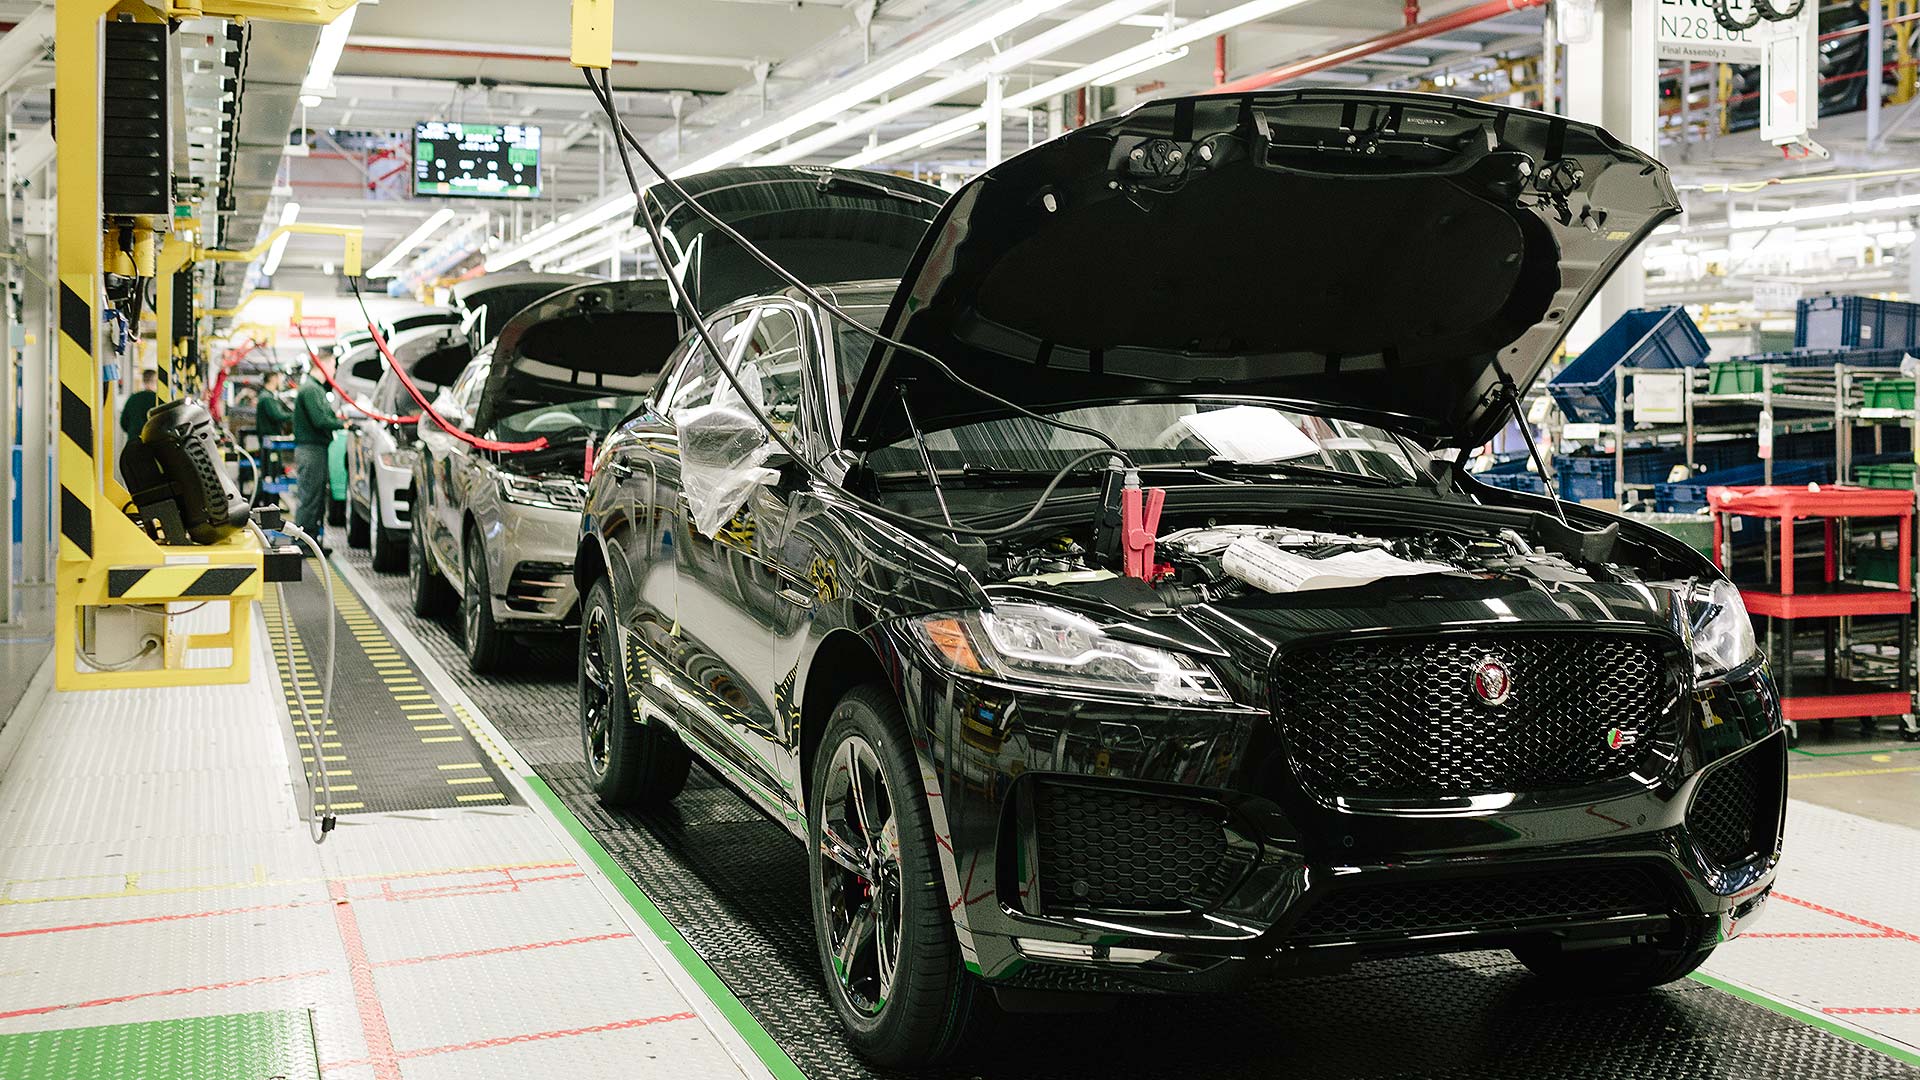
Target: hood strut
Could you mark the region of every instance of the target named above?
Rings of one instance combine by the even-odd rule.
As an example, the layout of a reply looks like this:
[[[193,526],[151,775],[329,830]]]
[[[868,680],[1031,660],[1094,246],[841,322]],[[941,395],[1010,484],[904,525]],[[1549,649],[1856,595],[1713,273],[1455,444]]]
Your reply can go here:
[[[1553,478],[1536,444],[1532,429],[1522,407],[1522,399],[1513,380],[1502,364],[1495,360],[1493,366],[1512,413],[1521,432],[1531,458],[1542,478],[1545,489],[1561,524],[1565,526],[1569,524]]]

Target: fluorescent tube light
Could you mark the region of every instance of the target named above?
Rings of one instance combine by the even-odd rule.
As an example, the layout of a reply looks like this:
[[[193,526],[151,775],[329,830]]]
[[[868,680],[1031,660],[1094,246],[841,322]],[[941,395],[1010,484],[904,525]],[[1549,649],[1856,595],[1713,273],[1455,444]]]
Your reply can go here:
[[[982,129],[985,125],[980,122],[974,122],[950,133],[942,133],[934,136],[919,144],[915,149],[929,149],[955,141],[970,135]]]
[[[275,274],[279,266],[291,234],[282,233],[274,239],[261,265],[261,272],[263,276],[270,278]],[[284,226],[296,223],[301,206],[295,201],[289,201],[283,205],[279,224]]]
[[[518,243],[488,256],[484,263],[486,271],[497,271],[531,259],[596,226],[617,218],[631,215],[636,205],[634,194],[627,193],[612,196],[534,231]]]
[[[334,75],[353,23],[357,7],[349,7],[322,29],[307,74],[302,83],[302,89],[308,94],[319,94],[331,89]]]
[[[367,270],[366,275],[369,279],[392,277],[402,259],[411,253],[455,216],[452,208],[441,208],[429,217],[392,248],[372,267]]]
[[[1148,57],[1136,63],[1096,79],[1092,85],[1103,87],[1112,86],[1127,79],[1181,59],[1188,55],[1190,48],[1183,45],[1177,49]]]

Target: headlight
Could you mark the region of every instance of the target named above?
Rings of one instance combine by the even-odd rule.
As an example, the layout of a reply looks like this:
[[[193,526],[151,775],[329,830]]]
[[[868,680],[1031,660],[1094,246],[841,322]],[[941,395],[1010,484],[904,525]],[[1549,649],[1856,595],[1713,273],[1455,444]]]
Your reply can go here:
[[[975,674],[1006,676],[1062,686],[1129,694],[1144,694],[1171,701],[1225,703],[1232,701],[1207,669],[1185,654],[1113,639],[1098,624],[1081,615],[1045,605],[1015,602],[994,604],[990,611],[977,614],[926,616],[914,623],[925,642],[954,670]]]
[[[1710,583],[1695,583],[1690,597],[1689,614],[1697,677],[1704,678],[1724,673],[1749,661],[1759,651],[1751,622],[1737,588],[1727,580],[1717,580]]]
[[[376,454],[376,459],[381,467],[396,470],[410,470],[415,462],[415,452],[411,449],[398,449]]]
[[[498,477],[500,495],[504,500],[522,505],[567,511],[578,511],[584,507],[584,489],[573,481],[563,478],[539,478],[499,472]]]

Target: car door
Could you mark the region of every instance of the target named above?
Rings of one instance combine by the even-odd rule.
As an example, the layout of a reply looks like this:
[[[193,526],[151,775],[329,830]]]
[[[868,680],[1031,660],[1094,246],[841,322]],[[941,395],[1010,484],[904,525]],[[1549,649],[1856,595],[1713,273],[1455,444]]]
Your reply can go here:
[[[759,555],[756,515],[767,509],[755,490],[713,537],[694,526],[693,506],[677,471],[670,482],[663,469],[656,498],[674,554],[677,632],[671,641],[673,672],[685,700],[681,715],[695,719],[708,734],[711,749],[726,760],[739,783],[771,809],[782,812],[797,801],[789,719],[777,703],[772,669],[774,626],[781,616],[780,579]],[[791,306],[780,302],[726,312],[712,323],[713,336],[743,379],[757,379],[768,412],[791,423],[804,351],[798,348],[798,315]],[[672,418],[678,423],[724,393],[725,377],[704,349],[697,349],[673,389]]]
[[[468,448],[462,442],[430,419],[422,418],[420,429],[422,458],[413,512],[420,520],[429,555],[443,572],[458,580],[458,563],[452,560],[448,539],[450,519],[457,523],[459,510],[458,495],[454,485],[456,465]],[[450,388],[435,401],[435,409],[451,426],[462,427],[470,414],[463,403],[470,400],[484,383],[488,366],[484,357],[470,363]]]

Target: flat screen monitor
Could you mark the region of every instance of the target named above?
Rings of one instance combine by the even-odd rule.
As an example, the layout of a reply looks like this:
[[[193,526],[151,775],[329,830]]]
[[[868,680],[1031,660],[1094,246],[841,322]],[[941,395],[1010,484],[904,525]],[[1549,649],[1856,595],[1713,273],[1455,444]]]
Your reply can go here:
[[[413,191],[416,196],[531,199],[540,195],[540,158],[541,128],[532,126],[470,124],[444,121],[427,121],[416,124]]]

